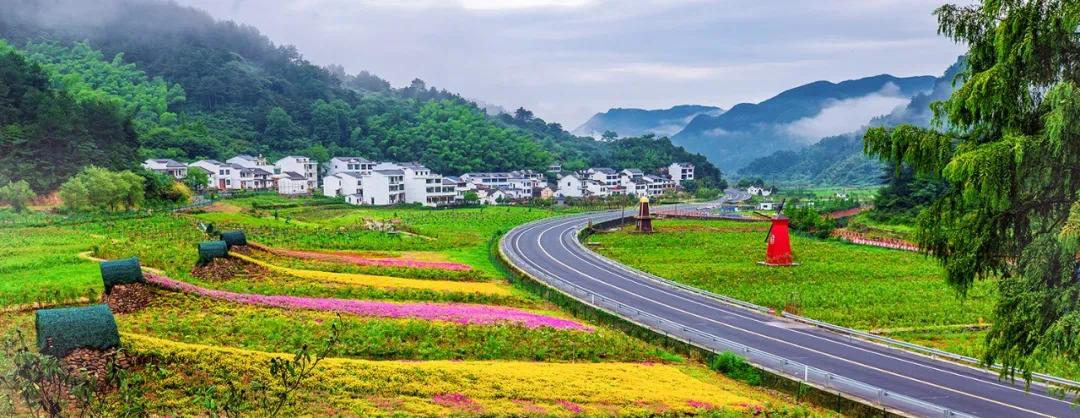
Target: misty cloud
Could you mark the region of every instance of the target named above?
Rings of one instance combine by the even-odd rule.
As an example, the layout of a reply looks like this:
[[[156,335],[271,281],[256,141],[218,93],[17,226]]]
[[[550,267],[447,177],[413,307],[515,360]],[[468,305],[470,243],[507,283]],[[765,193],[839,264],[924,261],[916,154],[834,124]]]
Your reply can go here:
[[[903,107],[910,101],[910,97],[902,95],[898,87],[892,83],[888,83],[879,91],[872,94],[856,98],[840,100],[831,100],[818,114],[811,117],[803,118],[777,128],[787,134],[810,143],[815,142],[824,137],[842,134],[854,131],[866,125],[874,117],[889,114]]]
[[[936,35],[936,22],[931,13],[941,0],[870,2],[859,0],[825,0],[813,2],[755,2],[731,0],[451,0],[175,0],[181,3],[205,9],[216,17],[254,25],[278,44],[295,44],[308,60],[319,65],[339,64],[352,74],[366,69],[401,87],[418,77],[435,86],[508,109],[525,106],[544,118],[574,128],[593,114],[615,107],[665,108],[678,104],[704,104],[727,108],[739,102],[759,102],[783,90],[817,80],[839,81],[887,72],[899,76],[937,74],[955,58],[963,48]]]

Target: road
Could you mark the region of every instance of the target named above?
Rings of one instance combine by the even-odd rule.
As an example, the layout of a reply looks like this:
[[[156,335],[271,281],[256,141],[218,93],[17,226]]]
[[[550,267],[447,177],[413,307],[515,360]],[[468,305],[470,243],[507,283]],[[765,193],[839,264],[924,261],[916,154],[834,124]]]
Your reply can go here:
[[[604,212],[549,219],[523,225],[507,233],[500,242],[500,250],[513,265],[538,280],[584,302],[613,312],[633,322],[716,351],[734,351],[732,347],[749,347],[742,353],[753,363],[840,393],[910,416],[947,416],[951,414],[990,417],[1051,417],[1080,416],[1080,410],[1072,409],[1070,402],[1047,394],[1045,387],[1035,384],[1026,392],[1022,384],[998,380],[996,374],[856,339],[737,306],[700,293],[667,283],[598,255],[584,247],[577,239],[577,233],[584,226],[618,218],[619,212]]]

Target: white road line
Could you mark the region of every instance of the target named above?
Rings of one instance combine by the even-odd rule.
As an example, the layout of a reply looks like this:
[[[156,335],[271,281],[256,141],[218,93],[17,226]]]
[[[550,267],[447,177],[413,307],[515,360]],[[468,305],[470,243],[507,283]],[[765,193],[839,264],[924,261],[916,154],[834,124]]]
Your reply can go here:
[[[872,366],[817,350],[805,347],[763,334],[748,330],[703,316],[654,300],[635,294],[578,270],[562,262],[548,252],[542,245],[543,236],[552,230],[568,222],[561,222],[549,227],[539,233],[537,237],[537,246],[548,258],[564,267],[600,284],[610,287],[616,290],[655,304],[726,327],[800,349],[883,373],[951,392],[1033,414],[1048,417],[1052,416],[1018,406],[972,394],[945,386],[921,380],[883,369]],[[552,272],[534,264],[534,267],[554,276]],[[569,251],[562,239],[562,233],[560,233],[559,241],[563,248]],[[520,254],[523,254],[515,241],[514,246]]]
[[[891,359],[935,371],[987,384],[1038,397],[1063,403],[1071,406],[1072,402],[1034,392],[1028,391],[1012,386],[940,368],[927,364],[918,362],[846,343],[842,341],[826,338],[816,334],[793,328],[785,328],[785,330],[803,335],[826,342],[854,349],[881,357]],[[661,292],[712,310],[736,316],[756,322],[763,322],[759,319],[744,315],[735,309],[728,310],[696,300],[688,298],[676,291],[669,291],[670,285],[644,277],[639,277],[639,273],[613,261],[609,263],[599,260],[589,260],[600,256],[586,255],[587,259],[573,251],[565,245],[561,245],[564,249],[580,260],[592,266],[603,269],[605,267],[595,262],[601,262],[631,275],[632,282],[655,289]],[[573,233],[573,229],[563,232],[560,238]],[[650,285],[659,283],[664,289]],[[986,372],[988,378],[993,374]],[[980,369],[972,369],[976,371],[983,371]],[[559,226],[567,224],[563,223]]]

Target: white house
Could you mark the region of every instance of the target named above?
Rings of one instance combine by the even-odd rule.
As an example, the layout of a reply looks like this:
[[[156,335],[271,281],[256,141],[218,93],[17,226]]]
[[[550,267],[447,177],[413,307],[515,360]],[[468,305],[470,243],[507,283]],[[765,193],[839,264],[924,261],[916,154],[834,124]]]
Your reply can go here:
[[[457,193],[453,186],[444,186],[441,175],[433,172],[425,166],[415,162],[407,163],[380,163],[374,166],[374,170],[402,170],[406,203],[418,203],[432,207],[452,204]]]
[[[343,172],[365,172],[373,170],[376,163],[361,157],[333,157],[327,164],[327,168],[326,175],[328,176]]]
[[[284,195],[297,195],[310,193],[312,189],[310,187],[310,182],[307,177],[295,172],[288,171],[276,176],[276,185],[278,193]]]
[[[208,188],[220,190],[238,190],[242,188],[240,176],[239,167],[232,164],[224,163],[214,160],[200,160],[191,164],[189,167],[197,167],[207,171],[209,175]]]
[[[491,187],[504,186],[509,185],[510,173],[502,172],[470,172],[460,176],[461,180],[481,187],[481,185]]]
[[[608,186],[614,186],[618,185],[619,179],[619,173],[610,168],[603,167],[601,168],[590,168],[587,172],[589,179],[602,183]]]
[[[585,191],[587,196],[606,197],[612,194],[610,187],[605,183],[593,180],[585,180]]]
[[[647,184],[647,196],[656,196],[661,195],[666,191],[674,189],[676,186],[674,181],[670,179],[658,176],[648,175],[643,175],[642,178]]]
[[[368,204],[375,205],[388,205],[405,203],[405,196],[404,173],[401,169],[382,170],[384,169],[374,169],[362,179],[364,201]]]
[[[358,195],[362,198],[362,193],[363,189],[362,182],[363,176],[358,172],[338,172],[338,173],[324,177],[322,191],[324,195],[330,197]]]
[[[562,170],[561,163],[555,162],[548,166],[548,167],[547,171],[553,173],[557,175],[561,173]]]
[[[694,167],[692,164],[683,162],[679,162],[673,163],[667,169],[669,177],[679,185],[683,181],[690,180],[694,180]]]
[[[307,157],[297,156],[287,156],[275,162],[274,165],[280,173],[292,172],[304,176],[308,182],[307,189],[312,190],[318,187],[318,174],[317,163],[313,160]]]
[[[770,201],[766,201],[768,202],[762,202],[758,204],[758,210],[770,210],[770,211],[774,209],[774,203]]]
[[[148,159],[141,165],[147,169],[162,174],[168,175],[178,180],[186,178],[188,166],[184,164],[171,159]]]
[[[560,178],[557,185],[557,195],[564,197],[573,197],[577,198],[584,197],[585,193],[585,184],[583,179],[576,174],[570,174]]]
[[[766,197],[772,194],[772,188],[767,188],[755,186],[751,186],[747,188],[747,192],[751,195],[761,196]]]

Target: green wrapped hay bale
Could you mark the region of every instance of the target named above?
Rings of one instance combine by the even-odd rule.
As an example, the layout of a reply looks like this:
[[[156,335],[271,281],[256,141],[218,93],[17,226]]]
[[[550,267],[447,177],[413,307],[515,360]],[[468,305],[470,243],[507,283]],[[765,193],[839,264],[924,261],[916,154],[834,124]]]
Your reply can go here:
[[[227,245],[225,241],[204,241],[198,244],[199,262],[200,264],[204,264],[210,261],[214,258],[223,258],[227,256]]]
[[[113,286],[120,284],[141,283],[145,282],[139,261],[137,257],[129,257],[131,258],[103,261],[99,264],[106,294],[110,293]]]
[[[233,230],[231,231],[226,231],[221,233],[221,239],[226,242],[228,247],[247,245],[245,233],[241,230]]]
[[[64,357],[73,350],[79,348],[87,348],[103,350],[119,346],[119,333],[112,313],[106,304],[82,307],[43,309],[35,311],[35,325],[39,352],[58,357]]]

